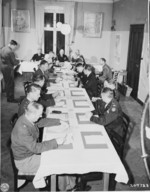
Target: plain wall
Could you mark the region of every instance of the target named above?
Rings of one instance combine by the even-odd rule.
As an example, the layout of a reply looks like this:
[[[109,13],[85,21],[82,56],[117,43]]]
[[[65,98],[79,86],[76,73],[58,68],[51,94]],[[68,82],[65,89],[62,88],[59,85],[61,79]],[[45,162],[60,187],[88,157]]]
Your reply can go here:
[[[130,25],[133,24],[144,24],[145,26],[144,33],[143,46],[142,57],[148,57],[146,56],[147,50],[146,52],[148,45],[148,22],[147,18],[148,12],[148,1],[146,0],[121,0],[119,1],[114,3],[113,10],[113,19],[115,22],[115,31],[112,31],[111,40],[110,51],[111,49],[110,54],[111,66],[115,69],[122,70],[122,69],[126,70],[127,66],[128,52],[129,41]],[[144,103],[147,93],[148,79],[145,70],[147,64],[144,58],[141,62],[140,75],[139,79],[138,98]],[[119,34],[121,38],[121,45],[120,64],[116,63],[115,56],[115,43],[116,39],[115,39],[117,34]],[[143,83],[144,85],[145,88],[143,88]]]

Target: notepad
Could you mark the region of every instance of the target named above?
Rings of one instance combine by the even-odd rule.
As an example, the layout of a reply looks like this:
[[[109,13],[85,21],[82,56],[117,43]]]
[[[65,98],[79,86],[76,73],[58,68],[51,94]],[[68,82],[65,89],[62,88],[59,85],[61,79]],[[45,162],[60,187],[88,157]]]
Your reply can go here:
[[[87,117],[84,113],[83,115],[79,115],[78,117],[80,122],[81,121],[90,121],[88,117],[87,119]]]
[[[104,143],[102,144],[106,143],[106,142],[102,136],[100,135],[88,135],[84,136],[86,144],[101,144]]]
[[[83,96],[84,95],[82,91],[72,91],[72,96]]]
[[[88,102],[86,101],[75,101],[75,105],[78,106],[82,106],[80,107],[84,106],[88,106]]]

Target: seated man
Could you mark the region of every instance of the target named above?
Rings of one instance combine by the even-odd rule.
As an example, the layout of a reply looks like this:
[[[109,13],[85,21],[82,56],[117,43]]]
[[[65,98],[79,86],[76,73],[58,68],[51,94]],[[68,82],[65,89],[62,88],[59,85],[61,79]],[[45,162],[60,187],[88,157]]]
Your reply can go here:
[[[64,54],[64,50],[62,49],[60,49],[58,56],[57,54],[57,59],[59,62],[63,62],[68,61],[68,57]]]
[[[39,134],[39,130],[35,125],[35,124],[42,115],[43,111],[43,109],[42,105],[32,102],[27,107],[24,114],[18,119],[12,131],[11,136],[11,146],[14,158],[15,164],[19,172],[31,174],[35,174],[37,171],[40,165],[40,161],[41,157],[40,154],[45,151],[56,149],[58,147],[59,143],[60,145],[64,143],[64,138],[55,139],[49,140],[42,142],[38,142]],[[51,126],[50,123],[49,126]]]
[[[106,60],[103,58],[101,58],[100,61],[100,65],[101,65],[103,70],[102,71],[102,76],[101,74],[98,78],[102,84],[103,83],[104,83],[105,80],[110,81],[112,78],[112,72],[110,67],[106,64]]]
[[[107,87],[113,90],[114,98],[114,100],[115,98],[118,102],[120,98],[120,95],[117,89],[116,90],[116,86],[113,79],[109,81],[105,80],[104,83],[104,87]]]
[[[94,68],[90,65],[86,65],[84,69],[84,73],[86,76],[86,81],[83,85],[83,88],[85,88],[91,100],[92,97],[96,97],[97,95],[97,82],[96,77],[94,72]]]
[[[44,54],[42,54],[42,49],[40,48],[38,48],[37,53],[33,55],[32,59],[31,60],[35,61],[39,61],[44,59]]]
[[[34,75],[43,75],[45,77],[45,81],[48,81],[47,77],[45,76],[45,72],[48,70],[49,66],[47,61],[46,60],[42,60],[39,65],[39,67],[37,71],[35,71]]]
[[[57,91],[51,94],[47,94],[48,91],[46,86],[45,85],[45,79],[43,75],[34,75],[32,79],[34,84],[36,84],[40,86],[41,88],[41,95],[39,101],[44,107],[53,106],[54,106],[57,101],[58,103],[59,98],[58,100],[59,92]]]
[[[110,80],[109,82],[105,80],[104,83],[103,87],[106,88],[104,87],[110,88],[113,92],[114,100],[115,98],[118,102],[120,98],[120,95],[117,89],[116,88],[115,84],[113,80]],[[99,96],[100,97],[94,97],[92,98],[92,102],[94,102],[100,99],[101,99],[101,92]],[[103,92],[103,89],[102,90]]]
[[[102,99],[101,100],[97,100],[96,103],[95,111],[88,113],[87,114],[88,118],[90,118],[90,120],[98,124],[103,125],[104,125],[107,132],[110,137],[110,138],[115,135],[115,137],[116,135],[119,143],[120,141],[120,146],[118,147],[113,139],[112,141],[119,155],[122,151],[123,140],[122,139],[124,135],[123,134],[123,126],[122,111],[120,106],[118,102],[114,99],[113,95],[113,91],[109,88],[104,88],[102,93],[101,94]]]
[[[45,58],[44,59],[49,63],[54,63],[56,60],[56,56],[53,51],[49,51],[49,53],[45,55]]]
[[[86,64],[85,60],[83,56],[83,55],[80,54],[80,50],[78,48],[75,52],[75,53],[72,57],[72,62],[76,64],[81,63],[82,63],[84,67]]]
[[[76,66],[77,75],[76,75],[78,82],[78,86],[81,86],[85,84],[87,77],[84,73],[84,67],[82,63],[78,63]]]

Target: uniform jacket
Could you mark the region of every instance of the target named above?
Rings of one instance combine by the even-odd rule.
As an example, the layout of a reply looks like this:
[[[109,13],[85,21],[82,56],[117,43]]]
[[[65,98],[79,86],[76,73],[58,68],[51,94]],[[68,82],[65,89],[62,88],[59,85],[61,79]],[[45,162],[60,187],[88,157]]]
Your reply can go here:
[[[98,96],[97,95],[97,81],[94,73],[92,73],[86,78],[86,82],[85,82],[83,87],[85,88],[90,98]]]
[[[40,55],[36,54],[33,55],[32,60],[35,61],[39,61],[43,59],[44,59],[44,54],[41,53]]]
[[[100,81],[104,82],[106,79],[108,81],[112,79],[112,72],[110,67],[106,64],[103,66],[103,71],[101,76],[99,78]]]
[[[114,99],[106,106],[105,102],[104,102],[101,100],[97,100],[96,103],[95,108],[96,108],[94,112],[93,111],[93,115],[90,120],[98,124],[103,125],[104,125],[108,133],[108,134],[112,132],[110,131],[114,131],[122,137],[123,135],[123,130],[122,128],[123,124],[122,115],[122,111],[120,106],[118,102]],[[94,115],[98,115],[98,117],[96,116]]]
[[[45,151],[58,148],[57,147],[57,143],[55,139],[47,141],[41,142],[43,143],[38,143],[39,132],[38,128],[31,123],[26,117],[25,115],[22,115],[17,121],[12,131],[11,136],[11,146],[15,160],[21,160],[31,156],[34,154],[39,154]]]
[[[84,73],[85,72],[80,72],[82,73],[78,73],[77,76],[80,80],[80,81],[79,85],[81,83],[84,85],[86,83],[87,77]]]
[[[64,54],[62,57],[59,53],[57,56],[57,58],[59,62],[63,62],[68,61],[68,57]]]
[[[2,65],[6,65],[12,68],[16,65],[20,64],[19,63],[19,62],[20,61],[16,60],[15,55],[11,48],[8,46],[4,47],[0,50],[1,63]]]
[[[60,121],[59,119],[47,118],[41,118],[43,119],[39,119],[39,121],[35,123],[37,127],[42,128],[40,127],[44,127],[51,126],[60,125]],[[28,104],[29,106],[30,101],[26,98],[25,97],[19,106],[18,113],[18,117],[22,116],[25,112],[25,109],[26,111]]]

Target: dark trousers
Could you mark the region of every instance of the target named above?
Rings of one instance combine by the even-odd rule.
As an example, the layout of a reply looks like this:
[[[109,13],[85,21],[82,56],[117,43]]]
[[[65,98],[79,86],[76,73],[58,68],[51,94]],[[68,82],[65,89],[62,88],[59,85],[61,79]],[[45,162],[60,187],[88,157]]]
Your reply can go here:
[[[7,99],[14,99],[14,72],[13,68],[10,67],[6,65],[3,65],[1,69],[1,70],[3,74],[5,83],[5,87]]]

